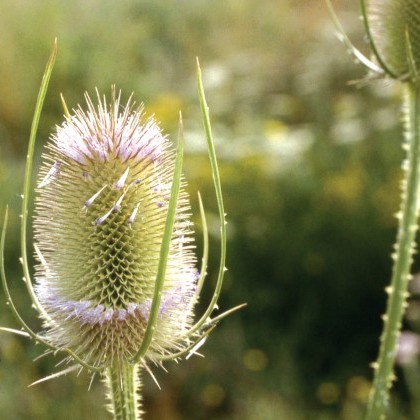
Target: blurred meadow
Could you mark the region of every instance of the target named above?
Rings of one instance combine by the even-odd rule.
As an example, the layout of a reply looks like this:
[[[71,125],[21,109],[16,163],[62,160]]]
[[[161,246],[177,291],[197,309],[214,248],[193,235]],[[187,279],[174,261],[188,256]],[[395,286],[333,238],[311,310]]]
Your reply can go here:
[[[59,94],[63,93],[69,108],[83,102],[84,91],[109,93],[113,83],[122,90],[125,100],[133,91],[136,102],[143,102],[148,113],[154,114],[169,137],[176,139],[178,111],[183,111],[187,154],[185,166],[194,213],[198,214],[197,189],[201,192],[207,210],[211,243],[208,288],[215,281],[219,247],[216,206],[196,92],[195,57],[200,58],[218,153],[228,219],[228,271],[220,306],[222,310],[247,301],[248,307],[224,320],[212,334],[201,351],[205,356],[165,365],[169,373],[154,368],[161,390],[144,374],[144,405],[148,419],[291,419],[359,419],[364,409],[372,375],[369,364],[376,358],[385,303],[384,288],[390,277],[392,243],[395,235],[402,158],[398,86],[382,81],[348,84],[363,79],[366,71],[354,62],[337,39],[323,0],[120,0],[91,0],[55,1],[3,0],[0,18],[0,217],[8,202],[10,210],[6,255],[8,279],[15,301],[30,326],[39,331],[40,324],[26,294],[19,263],[18,228],[24,164],[31,120],[42,73],[55,36],[58,40],[59,51],[38,133],[36,169],[42,148],[55,126],[64,119]],[[32,361],[44,352],[42,347],[15,335],[0,333],[0,405],[2,419],[97,419],[106,417],[102,384],[97,377],[89,391],[89,375],[70,375],[27,388],[29,384],[59,369],[60,357],[49,356]],[[336,8],[344,26],[360,50],[367,52],[356,2],[336,1]],[[400,367],[393,395],[394,418],[409,418],[410,398]],[[0,325],[18,328],[0,293]],[[413,298],[408,325],[414,327],[420,316]],[[198,252],[202,252],[200,220],[196,217]]]

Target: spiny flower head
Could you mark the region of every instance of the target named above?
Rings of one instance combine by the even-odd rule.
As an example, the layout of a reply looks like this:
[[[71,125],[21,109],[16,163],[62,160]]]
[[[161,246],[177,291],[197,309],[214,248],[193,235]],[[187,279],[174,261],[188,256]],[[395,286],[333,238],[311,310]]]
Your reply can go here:
[[[420,2],[417,0],[370,0],[368,3],[368,17],[372,35],[373,41],[376,45],[378,52],[387,68],[393,73],[394,77],[406,79],[411,72],[411,68],[420,69]]]
[[[69,348],[90,365],[109,365],[115,360],[130,360],[136,353],[142,343],[151,308],[174,168],[174,155],[169,142],[152,118],[145,120],[142,108],[134,108],[130,100],[124,108],[120,104],[120,96],[113,91],[110,103],[98,96],[97,107],[86,94],[87,111],[80,107],[57,128],[44,152],[37,192],[34,221],[36,256],[38,260],[36,271],[36,296],[45,310],[44,319],[48,340],[57,348]],[[197,275],[188,198],[182,185],[178,201],[158,319],[151,344],[146,357],[153,361],[160,357],[183,349],[183,337],[191,324],[193,306],[196,300],[196,285]]]

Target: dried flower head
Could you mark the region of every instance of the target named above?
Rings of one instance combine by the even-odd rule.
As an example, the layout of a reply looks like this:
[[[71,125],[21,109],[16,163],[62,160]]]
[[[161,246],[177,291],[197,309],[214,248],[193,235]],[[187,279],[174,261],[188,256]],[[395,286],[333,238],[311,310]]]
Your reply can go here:
[[[174,167],[174,154],[169,148],[168,142],[152,118],[145,121],[141,107],[135,108],[129,103],[122,109],[120,105],[120,97],[113,92],[110,104],[99,98],[97,108],[86,94],[87,112],[79,107],[56,131],[44,152],[37,193],[34,224],[38,263],[36,270],[36,294],[47,315],[45,322],[51,342],[54,346],[70,348],[86,362],[92,365],[109,364],[115,359],[130,360],[141,346],[149,316],[154,290],[161,243],[165,224]],[[182,190],[179,196],[158,320],[152,342],[147,355],[149,359],[179,350],[180,338],[190,326],[195,299],[197,274],[187,194]]]

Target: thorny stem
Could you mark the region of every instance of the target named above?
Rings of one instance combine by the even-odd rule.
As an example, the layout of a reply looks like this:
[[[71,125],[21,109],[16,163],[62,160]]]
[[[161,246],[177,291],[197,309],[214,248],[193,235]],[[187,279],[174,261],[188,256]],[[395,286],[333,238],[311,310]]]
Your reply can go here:
[[[139,365],[134,365],[126,362],[114,361],[111,367],[107,369],[106,378],[105,382],[107,387],[109,402],[109,408],[113,415],[115,420],[133,420],[140,419],[141,412],[139,407],[140,399],[140,381],[138,375]]]
[[[401,325],[408,295],[407,289],[410,278],[410,267],[413,259],[415,235],[418,228],[417,222],[420,200],[420,88],[416,83],[407,84],[405,99],[405,140],[407,148],[406,174],[403,185],[401,210],[398,216],[399,224],[395,249],[393,270],[391,284],[387,290],[389,294],[386,314],[384,316],[384,329],[382,335],[379,356],[375,368],[375,374],[366,415],[366,420],[375,420],[384,418],[388,404],[390,388],[394,377],[393,368]]]

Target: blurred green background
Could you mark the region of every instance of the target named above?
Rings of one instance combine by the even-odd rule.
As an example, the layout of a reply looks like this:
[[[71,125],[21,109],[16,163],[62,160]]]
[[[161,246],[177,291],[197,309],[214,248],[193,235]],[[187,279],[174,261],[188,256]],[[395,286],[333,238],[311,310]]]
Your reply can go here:
[[[385,303],[384,285],[388,284],[399,197],[401,151],[399,88],[389,83],[348,84],[363,78],[366,72],[350,58],[336,37],[323,0],[127,0],[19,1],[3,0],[0,15],[0,214],[8,203],[11,211],[6,254],[8,276],[15,301],[32,328],[41,329],[21,282],[18,233],[19,209],[28,134],[41,75],[56,35],[59,43],[59,52],[39,130],[37,159],[54,126],[63,120],[59,96],[62,92],[70,108],[82,103],[84,90],[108,93],[115,82],[127,99],[130,93],[160,120],[165,132],[175,138],[178,110],[183,110],[187,153],[185,168],[194,209],[197,214],[197,190],[201,190],[207,210],[212,244],[207,294],[217,274],[218,234],[216,206],[201,125],[195,78],[195,56],[200,58],[221,168],[228,219],[228,272],[220,305],[222,310],[246,301],[249,306],[220,323],[202,350],[205,357],[166,365],[169,373],[154,368],[161,390],[144,374],[144,406],[149,419],[358,419],[363,411],[371,379],[369,364],[376,357]],[[97,378],[88,392],[89,377],[72,375],[28,388],[28,384],[59,369],[54,366],[61,358],[49,356],[33,362],[44,350],[23,338],[4,333],[0,335],[0,406],[2,419],[106,419],[102,384]],[[358,47],[367,52],[356,2],[336,2],[341,21]],[[394,419],[408,416],[408,391],[400,378],[393,393]],[[0,325],[17,328],[1,294],[0,301]],[[196,217],[198,246],[201,251],[199,221]]]

